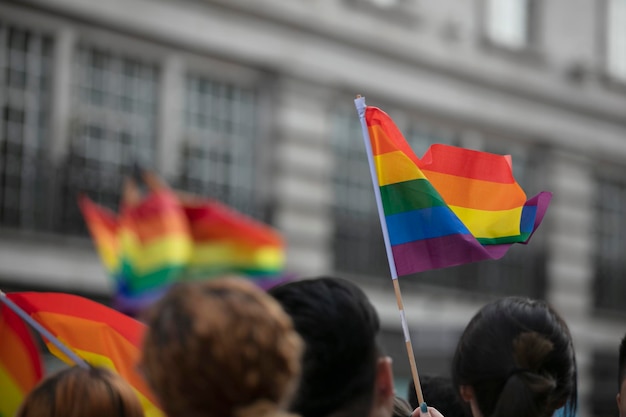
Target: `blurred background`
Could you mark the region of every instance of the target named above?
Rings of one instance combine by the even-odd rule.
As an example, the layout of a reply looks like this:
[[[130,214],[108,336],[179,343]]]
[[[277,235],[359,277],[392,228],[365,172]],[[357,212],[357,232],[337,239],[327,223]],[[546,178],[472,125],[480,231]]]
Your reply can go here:
[[[405,395],[410,373],[384,250],[359,123],[352,101],[356,93],[390,113],[419,156],[434,142],[512,155],[515,176],[530,197],[542,189],[555,193],[543,225],[528,246],[515,246],[504,259],[405,277],[400,280],[420,373],[446,375],[457,339],[471,316],[488,300],[508,294],[546,299],[561,312],[571,327],[579,360],[580,416],[616,416],[617,345],[626,332],[626,1],[622,0],[27,0],[1,0],[0,7],[0,285],[3,290],[65,291],[108,302],[112,291],[75,203],[80,191],[114,210],[118,205],[122,179],[136,163],[155,170],[174,186],[218,199],[278,228],[288,240],[288,270],[304,276],[332,274],[355,280],[369,293],[383,320],[382,344],[393,357],[399,394]]]

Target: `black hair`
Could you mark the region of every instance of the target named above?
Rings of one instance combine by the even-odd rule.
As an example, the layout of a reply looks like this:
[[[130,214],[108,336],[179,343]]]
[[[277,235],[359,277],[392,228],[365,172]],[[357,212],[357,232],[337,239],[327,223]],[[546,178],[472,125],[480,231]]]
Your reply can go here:
[[[545,302],[516,297],[509,297],[487,304],[470,321],[459,341],[452,364],[453,385],[457,388],[464,385],[472,386],[477,406],[485,417],[550,417],[555,410],[565,405],[565,415],[574,416],[577,403],[577,370],[573,345],[569,329],[561,317]]]
[[[624,379],[626,379],[626,334],[622,340],[619,346],[619,367],[617,377],[617,393],[622,389],[622,384],[624,383]]]
[[[472,417],[471,411],[467,405],[459,398],[450,378],[426,375],[420,377],[420,383],[424,399],[428,405],[437,409],[440,413],[446,417]],[[411,379],[408,389],[408,400],[413,410],[419,406],[414,383]]]
[[[283,307],[292,320],[297,331],[305,341],[305,352],[303,358],[302,379],[289,409],[305,417],[322,417],[341,410],[345,416],[359,416],[368,415],[373,403],[376,376],[377,362],[380,352],[376,339],[380,326],[378,315],[363,291],[351,282],[337,278],[321,277],[321,278],[292,282],[272,288],[269,292]]]

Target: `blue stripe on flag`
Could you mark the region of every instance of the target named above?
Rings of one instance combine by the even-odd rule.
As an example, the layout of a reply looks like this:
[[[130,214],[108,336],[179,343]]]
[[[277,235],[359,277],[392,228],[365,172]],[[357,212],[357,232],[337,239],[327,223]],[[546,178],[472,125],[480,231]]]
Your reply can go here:
[[[438,206],[385,216],[391,245],[401,244],[419,240],[440,237],[455,234],[470,234],[469,230],[447,206]]]

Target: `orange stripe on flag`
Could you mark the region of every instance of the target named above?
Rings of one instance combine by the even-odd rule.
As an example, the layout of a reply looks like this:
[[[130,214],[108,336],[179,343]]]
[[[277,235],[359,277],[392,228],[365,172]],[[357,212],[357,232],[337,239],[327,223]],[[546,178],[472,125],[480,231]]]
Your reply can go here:
[[[522,207],[526,201],[526,196],[522,188],[516,183],[504,183],[478,180],[469,178],[456,176],[427,170],[423,170],[424,174],[446,202],[448,205],[481,210],[507,210]]]

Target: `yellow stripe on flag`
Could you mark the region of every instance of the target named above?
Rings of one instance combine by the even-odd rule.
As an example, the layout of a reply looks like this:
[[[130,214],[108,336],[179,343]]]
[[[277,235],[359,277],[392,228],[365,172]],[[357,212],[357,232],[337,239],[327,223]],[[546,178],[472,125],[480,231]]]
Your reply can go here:
[[[375,164],[378,176],[378,185],[380,186],[418,179],[425,179],[426,177],[410,158],[408,158],[402,151],[396,151],[374,156],[374,164]]]
[[[519,235],[520,233],[520,221],[523,207],[507,210],[492,211],[471,209],[455,206],[449,206],[450,208],[465,225],[476,238],[496,238]]]
[[[18,386],[17,382],[13,379],[1,362],[0,364],[0,415],[10,417],[14,416],[17,412],[26,394]]]
[[[125,231],[120,234],[120,240],[123,253],[137,274],[146,274],[162,268],[168,265],[182,265],[186,263],[191,255],[192,243],[190,238],[185,235],[170,236],[155,240],[144,246],[139,240],[136,235],[129,231]]]
[[[195,245],[189,265],[193,267],[210,266],[227,266],[257,269],[274,269],[282,267],[284,263],[284,251],[280,248],[269,246],[258,248],[249,248],[243,247],[235,242],[220,243]]]

